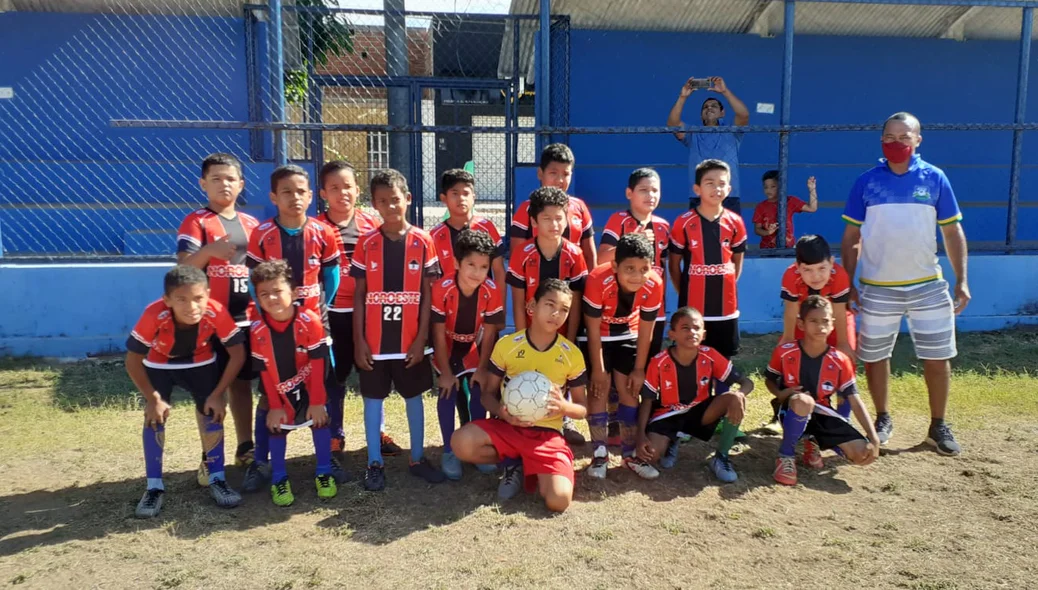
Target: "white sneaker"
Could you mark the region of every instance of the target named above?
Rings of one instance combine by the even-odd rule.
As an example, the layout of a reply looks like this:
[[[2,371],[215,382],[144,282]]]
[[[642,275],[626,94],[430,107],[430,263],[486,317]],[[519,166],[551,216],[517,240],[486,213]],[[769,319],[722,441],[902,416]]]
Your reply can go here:
[[[658,478],[660,474],[659,470],[650,464],[640,459],[633,457],[624,458],[624,465],[633,471],[639,476],[644,479],[650,480]]]
[[[591,477],[598,479],[605,479],[607,474],[608,464],[608,452],[605,446],[598,446],[594,452],[592,463],[587,469],[587,474]]]

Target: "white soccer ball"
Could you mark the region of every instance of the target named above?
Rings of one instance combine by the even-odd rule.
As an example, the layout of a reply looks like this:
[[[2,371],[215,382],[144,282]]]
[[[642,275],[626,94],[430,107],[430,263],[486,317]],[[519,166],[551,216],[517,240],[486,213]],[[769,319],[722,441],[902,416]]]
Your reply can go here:
[[[502,399],[508,413],[525,422],[536,422],[546,417],[549,412],[547,406],[548,400],[552,387],[552,382],[544,375],[536,371],[526,371],[515,376],[506,383],[503,389]]]

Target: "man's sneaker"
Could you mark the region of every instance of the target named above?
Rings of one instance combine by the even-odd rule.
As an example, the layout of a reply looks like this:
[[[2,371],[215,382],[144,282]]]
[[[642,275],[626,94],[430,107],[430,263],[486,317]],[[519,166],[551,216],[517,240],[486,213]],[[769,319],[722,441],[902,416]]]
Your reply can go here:
[[[337,437],[331,437],[331,449],[333,453],[342,452],[345,447],[345,442],[343,438]]]
[[[762,430],[766,433],[777,436],[782,434],[783,431],[781,422],[778,418],[774,418],[774,419],[767,423],[762,426]]]
[[[797,471],[794,457],[789,457],[779,456],[776,461],[776,468],[773,475],[775,481],[783,485],[792,486],[796,485],[797,481]]]
[[[586,444],[586,438],[576,427],[574,423],[571,419],[565,419],[563,425],[563,434],[564,438],[569,445],[581,445]]]
[[[271,469],[269,464],[262,464],[253,460],[246,468],[242,486],[245,493],[253,493],[259,491],[269,482],[271,475]]]
[[[506,466],[498,488],[498,495],[500,499],[505,500],[511,499],[518,495],[522,489],[524,481],[524,477],[521,464]]]
[[[409,473],[423,479],[428,483],[433,484],[438,484],[446,481],[446,477],[443,472],[437,469],[430,464],[427,458],[423,458],[417,462],[412,462],[409,466]]]
[[[318,497],[324,499],[330,499],[336,497],[337,491],[336,481],[332,475],[318,475],[315,479],[315,481]]]
[[[228,487],[225,480],[216,480],[209,485],[209,491],[211,496],[216,502],[218,506],[225,508],[230,508],[238,506],[243,499],[239,493]]]
[[[280,507],[286,507],[294,504],[294,496],[292,492],[290,483],[287,477],[280,481],[272,484],[270,488],[272,500],[274,504]]]
[[[812,469],[818,470],[824,468],[824,463],[821,454],[821,449],[815,441],[808,439],[804,440],[804,449],[802,457],[802,461],[804,465]]]
[[[880,444],[885,446],[891,437],[894,428],[892,419],[888,413],[878,414],[875,424],[875,429],[877,433]]]
[[[955,439],[949,426],[946,423],[942,422],[930,426],[926,443],[935,447],[937,452],[942,455],[949,456],[956,456],[960,454],[961,450],[960,446]]]
[[[253,441],[246,441],[240,444],[239,444],[235,453],[235,459],[234,463],[236,467],[247,467],[254,459],[254,451],[255,449]]]
[[[381,442],[380,446],[382,456],[398,456],[404,451],[387,433],[382,432],[380,438]]]
[[[485,474],[493,474],[497,472],[498,468],[498,464],[477,464],[476,467],[479,472]]]
[[[163,501],[164,491],[159,489],[149,489],[144,494],[136,507],[135,514],[137,518],[152,518],[156,516],[160,513]]]
[[[453,481],[461,480],[462,476],[462,466],[461,462],[453,452],[446,452],[442,454],[441,463],[441,469],[444,475],[449,479]]]
[[[383,465],[377,462],[368,465],[363,482],[364,488],[368,491],[382,491],[385,487],[385,474]]]
[[[738,480],[738,476],[731,463],[728,457],[719,455],[715,455],[709,462],[710,467],[717,479],[724,483],[732,483]]]
[[[623,463],[625,466],[633,471],[639,476],[644,479],[650,480],[658,478],[661,473],[654,466],[636,457],[625,457]]]
[[[588,476],[598,479],[605,479],[607,475],[608,463],[608,452],[605,446],[597,446],[594,451],[593,458],[591,464],[587,469]]]
[[[196,474],[197,482],[200,487],[209,487],[209,473],[206,461],[205,453],[203,452],[201,461]]]
[[[660,468],[665,469],[671,469],[676,465],[679,449],[679,444],[676,440],[672,440],[664,454],[660,459],[659,464]]]
[[[343,467],[340,461],[335,456],[331,456],[331,467],[330,476],[334,479],[335,483],[340,484],[346,483],[352,481],[352,477],[350,475]]]

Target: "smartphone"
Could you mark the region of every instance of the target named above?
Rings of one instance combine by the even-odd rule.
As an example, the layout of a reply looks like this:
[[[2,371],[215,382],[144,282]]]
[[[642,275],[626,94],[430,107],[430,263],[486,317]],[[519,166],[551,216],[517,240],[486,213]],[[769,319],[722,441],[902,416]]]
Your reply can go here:
[[[707,89],[713,87],[713,83],[711,79],[693,79],[689,83],[690,87],[694,89]]]

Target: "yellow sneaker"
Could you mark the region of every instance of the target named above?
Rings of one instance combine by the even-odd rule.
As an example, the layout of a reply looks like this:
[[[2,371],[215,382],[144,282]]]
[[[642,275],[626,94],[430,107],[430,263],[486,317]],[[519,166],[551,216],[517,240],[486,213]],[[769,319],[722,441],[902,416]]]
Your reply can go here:
[[[331,475],[320,475],[315,478],[315,482],[318,496],[322,499],[330,499],[336,497],[337,493],[337,488],[335,480]]]
[[[292,505],[294,502],[294,497],[289,480],[286,478],[278,482],[271,485],[271,495],[273,503],[280,507],[286,507]]]
[[[197,481],[199,486],[204,487],[209,487],[209,472],[205,461],[205,457],[203,453],[203,457],[198,469],[197,474]]]

